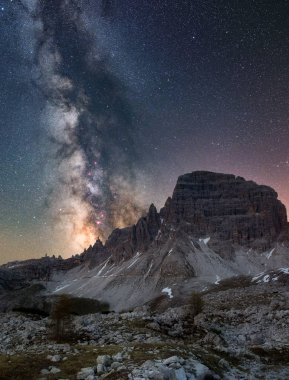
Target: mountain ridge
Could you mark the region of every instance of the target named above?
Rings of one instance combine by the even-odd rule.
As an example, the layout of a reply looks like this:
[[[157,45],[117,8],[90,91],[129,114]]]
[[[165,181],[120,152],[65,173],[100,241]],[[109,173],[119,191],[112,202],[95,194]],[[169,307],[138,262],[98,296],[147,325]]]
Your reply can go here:
[[[147,215],[140,218],[135,225],[121,229],[114,229],[104,245],[113,255],[128,258],[139,250],[146,250],[160,232],[165,232],[163,226],[167,224],[175,228],[180,228],[195,235],[200,238],[217,231],[217,240],[227,243],[222,245],[219,250],[222,255],[222,249],[229,249],[228,243],[238,244],[263,250],[269,248],[274,241],[289,237],[286,207],[278,199],[278,193],[269,186],[259,185],[252,181],[247,181],[241,177],[230,174],[217,173],[205,171],[197,171],[179,176],[172,197],[168,197],[163,208],[158,212],[153,203],[149,208]],[[226,221],[227,225],[223,225],[223,230],[217,228],[221,218]],[[193,207],[188,200],[195,191]],[[201,187],[205,187],[205,183],[209,185],[201,193],[195,190]],[[210,225],[210,218],[204,214],[212,213],[213,225]],[[228,217],[230,217],[230,222],[235,221],[235,225],[227,223]],[[232,202],[220,202],[220,199],[224,200],[228,199]],[[218,205],[217,214],[214,215],[212,210],[216,209]],[[250,199],[244,198],[246,190]],[[239,194],[244,195],[242,199],[236,198]],[[206,192],[210,197],[214,194],[214,199],[206,197]],[[194,181],[195,188],[192,188],[192,177]],[[231,199],[232,195],[236,196],[233,203]],[[212,177],[214,181],[208,182]],[[247,203],[244,207],[244,199]],[[264,201],[268,202],[266,207]]]
[[[28,272],[28,282],[44,280],[49,294],[66,293],[83,297],[95,298],[109,302],[112,308],[116,310],[140,306],[162,294],[167,294],[171,297],[182,298],[193,289],[200,291],[225,278],[241,275],[255,275],[262,272],[288,266],[289,250],[289,232],[286,209],[274,189],[230,174],[199,171],[180,175],[173,193],[167,200],[159,212],[153,204],[149,207],[148,214],[140,218],[135,225],[113,231],[104,244],[99,240],[81,254],[67,260],[46,258],[38,261],[33,261],[35,270],[27,269],[24,262],[18,265],[7,265],[1,268],[14,273]]]

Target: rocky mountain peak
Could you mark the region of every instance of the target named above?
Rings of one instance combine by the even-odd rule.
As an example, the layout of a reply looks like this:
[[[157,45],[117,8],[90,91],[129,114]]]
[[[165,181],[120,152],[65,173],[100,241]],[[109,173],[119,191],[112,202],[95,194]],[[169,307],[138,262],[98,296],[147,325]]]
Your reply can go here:
[[[2,276],[2,291],[7,292],[7,270],[15,275],[20,271],[26,284],[36,280],[45,281],[56,295],[63,291],[78,296],[105,300],[111,304],[114,309],[140,306],[160,295],[168,294],[169,300],[187,295],[193,289],[202,290],[213,284],[218,285],[220,280],[239,275],[256,275],[263,272],[265,282],[269,279],[267,271],[278,269],[289,273],[288,265],[289,243],[288,224],[285,206],[278,200],[277,193],[270,187],[257,184],[240,177],[219,173],[199,171],[186,174],[179,177],[172,196],[168,198],[163,208],[158,212],[155,206],[151,204],[146,215],[142,216],[133,226],[114,230],[104,245],[99,240],[81,254],[66,260],[54,258],[45,258],[26,263],[10,263],[4,270]],[[269,275],[275,281],[279,275]]]
[[[135,225],[126,228],[120,229],[115,229],[111,234],[106,242],[105,246],[112,254],[114,258],[114,261],[118,261],[122,259],[126,259],[132,256],[135,252],[140,251],[144,251],[148,249],[150,245],[154,240],[159,230],[161,224],[160,221],[160,216],[154,204],[150,205],[147,215],[140,218]]]
[[[197,171],[179,176],[172,198],[168,199],[164,207],[161,211],[161,216],[167,224],[178,226],[183,225],[187,232],[196,237],[210,236],[219,241],[226,241],[236,244],[254,246],[266,249],[280,234],[287,226],[287,219],[286,208],[278,199],[278,195],[271,187],[259,185],[252,181],[247,181],[243,178],[228,174],[201,171]]]
[[[158,285],[166,289],[169,279],[181,278],[190,279],[201,275],[211,279],[222,278],[238,273],[246,273],[247,269],[253,272],[264,268],[287,265],[288,259],[289,231],[285,206],[278,199],[277,194],[272,188],[229,174],[198,171],[185,174],[179,177],[172,195],[167,200],[159,213],[154,204],[151,204],[146,215],[142,216],[135,225],[120,229],[114,229],[104,245],[99,239],[81,254],[66,260],[46,257],[42,259],[24,263],[10,263],[6,269],[15,273],[20,271],[24,279],[49,279],[54,272],[65,272],[79,266],[87,274],[87,268],[95,270],[96,281],[106,275],[104,271],[111,270],[110,277],[119,279],[119,273],[130,273],[126,280],[130,289],[135,290],[131,282],[131,277],[145,281],[154,275]]]
[[[172,230],[185,232],[197,239],[210,237],[212,247],[223,256],[230,255],[235,245],[246,246],[262,250],[269,248],[288,227],[286,210],[284,205],[278,199],[278,195],[271,187],[259,185],[252,181],[247,181],[243,178],[234,175],[204,171],[196,171],[182,175],[178,179],[172,197],[168,198],[163,208],[158,212],[154,204],[150,205],[147,215],[140,218],[134,226],[121,229],[114,229],[105,246],[113,255],[116,261],[122,258],[126,259],[139,251],[144,252],[155,242],[155,238],[159,235],[165,240]]]
[[[92,248],[97,250],[102,249],[103,249],[104,246],[101,240],[98,238],[95,243],[93,247]]]

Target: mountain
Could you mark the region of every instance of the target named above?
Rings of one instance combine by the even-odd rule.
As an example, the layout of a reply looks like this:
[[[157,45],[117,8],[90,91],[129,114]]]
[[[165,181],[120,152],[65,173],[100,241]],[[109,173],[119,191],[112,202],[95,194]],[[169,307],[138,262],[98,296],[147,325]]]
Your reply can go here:
[[[104,245],[99,240],[77,257],[66,260],[59,259],[38,261],[38,267],[50,268],[48,277],[46,271],[35,274],[35,261],[31,271],[31,263],[20,263],[22,275],[24,270],[27,280],[43,280],[51,294],[67,293],[82,297],[95,298],[106,301],[116,310],[133,308],[145,304],[162,295],[166,295],[172,302],[179,303],[194,289],[201,291],[213,284],[217,284],[223,279],[240,275],[255,275],[262,272],[288,266],[289,250],[289,230],[285,206],[278,199],[278,195],[272,188],[232,175],[201,171],[196,171],[179,177],[172,196],[167,199],[163,208],[158,212],[155,206],[151,205],[146,216],[140,218],[135,225],[121,229],[115,229]],[[15,265],[5,265],[5,270],[15,271]]]
[[[287,236],[288,226],[285,206],[277,198],[277,193],[269,187],[258,185],[251,181],[246,181],[242,178],[229,175],[200,171],[179,176],[172,197],[168,198],[163,208],[157,213],[155,206],[151,205],[147,216],[140,219],[135,226],[113,231],[105,246],[112,252],[115,260],[131,257],[137,251],[146,251],[155,239],[164,243],[171,231],[181,231],[195,238],[206,238],[210,236],[210,246],[223,257],[230,257],[237,245],[262,250],[268,249],[276,240],[280,239],[283,233]]]

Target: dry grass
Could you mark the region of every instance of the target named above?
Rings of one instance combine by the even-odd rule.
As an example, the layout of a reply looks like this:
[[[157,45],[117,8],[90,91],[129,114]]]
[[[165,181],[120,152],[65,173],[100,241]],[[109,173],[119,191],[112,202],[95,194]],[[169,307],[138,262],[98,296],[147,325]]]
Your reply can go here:
[[[67,355],[67,360],[57,363],[53,363],[45,357],[49,354],[53,354],[50,352],[45,354],[32,356],[27,354],[8,356],[0,356],[0,380],[35,380],[42,377],[40,373],[42,369],[47,368],[52,365],[60,369],[60,373],[54,375],[44,376],[47,380],[55,380],[60,378],[72,380],[76,380],[76,376],[80,369],[86,367],[92,367],[96,366],[96,359],[98,355],[113,355],[123,350],[124,347],[119,345],[108,345],[103,347],[97,346],[83,346],[78,345],[74,346],[79,352]],[[136,365],[142,365],[146,360],[164,359],[174,355],[180,356],[186,359],[194,355],[199,358],[201,362],[217,373],[222,377],[223,371],[219,365],[219,361],[223,354],[212,352],[194,344],[182,343],[177,344],[160,342],[155,344],[133,343],[133,349],[130,354],[130,359],[124,361],[125,365],[132,363]],[[128,373],[125,369],[124,371],[109,373],[103,378],[107,380],[128,380]],[[238,364],[236,359],[225,355],[225,359],[234,366]]]
[[[258,346],[253,346],[250,351],[259,356],[262,362],[267,364],[276,365],[282,364],[284,365],[288,365],[289,361],[289,349],[287,348],[276,349],[276,348],[272,349],[268,349]]]
[[[98,355],[105,355],[103,354],[113,355],[122,350],[122,347],[118,346],[95,347],[91,346],[84,347],[76,346],[80,353],[67,355],[67,360],[56,363],[53,363],[45,357],[52,352],[39,355],[31,355],[25,354],[9,356],[0,355],[0,380],[35,380],[43,376],[40,375],[41,370],[53,365],[62,370],[58,374],[52,375],[45,375],[44,377],[48,380],[53,380],[61,378],[66,378],[72,380],[76,379],[76,375],[80,370],[81,368],[88,367],[94,367],[96,364],[96,359]]]
[[[53,363],[46,358],[50,353],[39,355],[35,355],[31,359],[31,355],[25,354],[9,356],[0,355],[0,380],[35,380],[42,377],[40,373],[42,369],[47,368],[52,365],[62,370],[60,373],[53,375],[45,375],[46,380],[55,380],[61,378],[66,378],[71,380],[75,380],[77,372],[82,368],[87,367],[94,367],[96,364],[96,359],[98,355],[113,355],[123,350],[123,346],[113,345],[109,345],[104,347],[94,346],[75,346],[80,353],[67,355],[67,360],[56,363]],[[147,360],[156,358],[156,355],[152,351],[156,349],[158,350],[157,358],[165,358],[179,353],[173,345],[159,344],[140,344],[134,344],[134,349],[131,354],[130,362],[141,365]],[[109,373],[104,377],[108,380],[124,380],[128,379],[128,374],[126,370],[121,372]],[[183,349],[184,353],[186,349],[184,345]]]
[[[110,373],[104,376],[102,379],[109,380],[128,380],[128,376],[129,372],[125,370],[121,370],[116,372]]]
[[[250,276],[236,276],[238,277],[233,277],[220,281],[219,285],[216,285],[211,288],[207,291],[202,294],[208,294],[233,289],[244,288],[249,287],[254,285]]]
[[[43,356],[38,356],[32,360],[26,355],[15,355],[10,357],[8,356],[0,356],[0,380],[30,380],[35,379],[37,375],[39,376],[41,369],[47,367],[52,364]]]

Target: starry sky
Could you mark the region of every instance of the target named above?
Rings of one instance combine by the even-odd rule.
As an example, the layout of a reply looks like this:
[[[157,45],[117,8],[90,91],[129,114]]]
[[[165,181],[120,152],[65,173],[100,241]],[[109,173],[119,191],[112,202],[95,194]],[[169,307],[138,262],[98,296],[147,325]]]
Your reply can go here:
[[[0,111],[0,262],[54,254],[66,257],[81,251],[98,237],[105,239],[113,228],[134,223],[152,201],[160,208],[171,194],[178,175],[195,170],[209,170],[235,174],[274,187],[285,204],[289,208],[289,2],[285,0],[124,0],[0,0]]]

